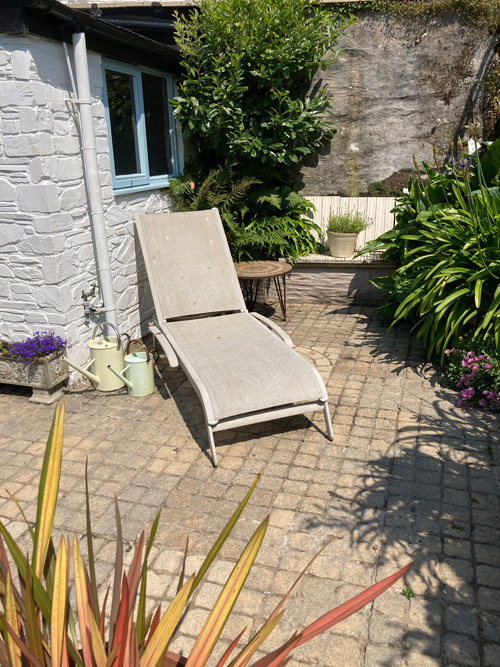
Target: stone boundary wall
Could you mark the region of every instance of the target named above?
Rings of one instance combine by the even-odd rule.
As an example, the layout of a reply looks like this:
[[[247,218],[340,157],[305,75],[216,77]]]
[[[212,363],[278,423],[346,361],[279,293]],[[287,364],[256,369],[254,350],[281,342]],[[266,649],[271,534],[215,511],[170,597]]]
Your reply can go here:
[[[53,329],[59,334],[71,339],[70,356],[80,363],[87,359],[86,344],[97,321],[86,324],[81,293],[97,281],[92,234],[89,220],[80,146],[74,110],[68,103],[70,83],[62,45],[57,42],[30,36],[0,36],[0,337],[20,339],[39,329]],[[89,61],[98,154],[120,331],[140,336],[141,328],[153,314],[153,306],[133,222],[136,213],[169,211],[169,198],[161,191],[115,196],[111,184],[109,149],[102,97],[101,55],[90,52]]]
[[[301,193],[305,195],[330,195],[359,196],[367,193],[369,184],[382,180],[401,170],[413,168],[413,155],[433,165],[433,142],[437,141],[439,162],[443,162],[448,152],[450,137],[467,136],[467,122],[473,118],[482,122],[482,102],[483,84],[491,64],[498,61],[495,51],[498,38],[476,29],[463,17],[446,13],[427,19],[415,20],[364,10],[357,13],[358,22],[349,28],[350,36],[341,38],[339,45],[343,50],[339,60],[315,77],[311,88],[328,85],[334,97],[331,119],[337,130],[330,144],[317,155],[306,159],[302,170]]]

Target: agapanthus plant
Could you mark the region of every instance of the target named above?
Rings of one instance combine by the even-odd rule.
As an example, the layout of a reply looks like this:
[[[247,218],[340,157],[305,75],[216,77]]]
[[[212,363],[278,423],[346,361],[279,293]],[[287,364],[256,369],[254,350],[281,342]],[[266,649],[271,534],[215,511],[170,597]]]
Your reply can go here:
[[[453,385],[459,392],[459,397],[457,403],[458,407],[462,407],[467,404],[473,404],[491,411],[497,411],[500,406],[500,355],[496,350],[494,341],[488,337],[479,339],[469,336],[462,338],[459,342],[458,347],[444,350],[447,360],[446,368],[447,374]]]
[[[28,364],[37,360],[38,358],[47,356],[60,350],[64,349],[68,341],[59,336],[55,335],[54,331],[47,331],[45,332],[37,332],[31,337],[29,337],[22,341],[7,344],[7,349],[9,356],[22,359]]]
[[[500,351],[500,138],[496,139],[480,157],[479,126],[470,123],[468,129],[475,150],[468,154],[461,140],[450,144],[450,153],[457,151],[454,159],[443,167],[438,159],[438,148],[434,147],[435,169],[424,163],[421,168],[414,159],[417,178],[408,182],[408,193],[398,199],[395,209],[397,225],[365,246],[361,253],[382,251],[384,259],[393,264],[394,269],[389,276],[372,279],[375,285],[386,290],[384,308],[393,325],[404,320],[412,324],[417,337],[422,339],[429,357],[436,353],[444,363],[446,349],[455,349],[461,335],[471,332],[479,338],[491,335]],[[468,348],[464,353],[478,348]]]

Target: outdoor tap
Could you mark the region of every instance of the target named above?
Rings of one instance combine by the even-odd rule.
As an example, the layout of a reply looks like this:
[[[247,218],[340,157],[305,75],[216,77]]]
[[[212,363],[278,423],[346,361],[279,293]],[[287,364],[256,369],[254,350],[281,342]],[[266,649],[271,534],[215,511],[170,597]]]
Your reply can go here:
[[[90,313],[98,313],[99,311],[98,307],[90,303],[89,297],[94,297],[97,288],[97,284],[92,284],[90,291],[86,292],[85,290],[82,290],[82,299],[84,303],[84,309],[85,321],[87,325],[90,323]]]

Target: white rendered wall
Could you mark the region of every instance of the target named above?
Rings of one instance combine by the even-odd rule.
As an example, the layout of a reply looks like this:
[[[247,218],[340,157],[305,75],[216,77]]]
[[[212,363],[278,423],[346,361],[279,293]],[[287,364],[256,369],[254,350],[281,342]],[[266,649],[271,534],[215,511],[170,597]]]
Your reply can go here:
[[[59,334],[70,338],[70,356],[80,363],[87,359],[86,344],[98,319],[85,324],[81,292],[97,282],[78,131],[73,107],[65,101],[70,97],[70,83],[62,45],[54,41],[32,37],[0,35],[0,337],[18,341],[37,330],[53,329]],[[89,65],[99,162],[120,331],[135,336],[141,334],[141,328],[153,314],[153,307],[140,254],[133,221],[135,213],[169,211],[168,195],[158,190],[134,194],[114,196],[109,169],[109,149],[102,97],[102,75],[100,54],[89,53]]]

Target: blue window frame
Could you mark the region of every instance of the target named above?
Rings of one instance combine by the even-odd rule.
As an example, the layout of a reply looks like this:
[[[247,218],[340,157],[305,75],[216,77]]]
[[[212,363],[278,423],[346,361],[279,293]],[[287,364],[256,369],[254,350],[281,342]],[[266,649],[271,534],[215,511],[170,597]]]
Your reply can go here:
[[[131,192],[168,186],[170,177],[178,175],[178,165],[175,128],[173,113],[168,101],[174,94],[172,76],[149,68],[113,62],[105,60],[103,64],[103,100],[110,144],[110,159],[113,187],[116,193]]]

